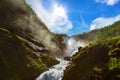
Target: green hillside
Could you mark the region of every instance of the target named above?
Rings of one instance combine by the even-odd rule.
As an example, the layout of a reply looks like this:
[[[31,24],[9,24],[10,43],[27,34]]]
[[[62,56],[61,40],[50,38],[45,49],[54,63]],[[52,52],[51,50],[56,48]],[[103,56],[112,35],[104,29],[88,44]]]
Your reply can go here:
[[[64,73],[64,76],[62,80],[119,80],[120,78],[120,36],[118,36],[116,37],[111,38],[104,40],[100,41],[99,43],[95,43],[79,50],[79,52],[78,52],[73,56],[71,65],[67,67],[67,68]]]
[[[41,73],[47,69],[47,68],[51,66],[60,63],[53,57],[52,57],[48,54],[45,55],[47,56],[40,55],[42,56],[40,58],[32,49],[25,45],[27,42],[27,40],[3,28],[0,28],[0,57],[0,80],[32,80],[36,78],[34,77],[36,77]],[[43,59],[47,57],[48,62],[47,60],[45,63]],[[44,53],[40,53],[42,54]]]
[[[120,21],[117,21],[119,22],[115,22],[113,25],[107,26],[105,27],[100,29],[94,30],[90,32],[75,36],[79,41],[80,38],[80,40],[82,39],[92,43],[87,46],[83,48],[80,48],[78,52],[72,57],[72,62],[70,66],[68,66],[64,72],[64,76],[62,80],[120,80]]]
[[[58,41],[55,35],[49,31],[42,21],[41,22],[33,11],[25,2],[25,0],[0,0],[0,80],[33,80],[37,77],[43,72],[45,71],[50,67],[54,65],[59,63],[60,62],[56,60],[55,55],[56,55],[60,54],[60,50],[59,48]],[[55,53],[57,52],[58,54]]]
[[[56,37],[53,33],[49,31],[45,24],[40,20],[30,7],[26,4],[25,0],[0,0],[0,26],[10,31],[15,33],[20,36],[26,39],[31,38],[35,40],[43,45],[47,48],[52,52],[56,53],[57,52],[59,54],[58,52],[60,52],[60,47],[59,47],[57,39],[55,39]]]
[[[90,42],[98,41],[102,39],[106,39],[107,38],[116,36],[120,35],[120,21],[119,21],[117,22],[116,22],[113,24],[100,29],[92,30],[92,31],[81,34],[76,35],[73,37],[76,37],[79,41],[79,39],[84,40]]]

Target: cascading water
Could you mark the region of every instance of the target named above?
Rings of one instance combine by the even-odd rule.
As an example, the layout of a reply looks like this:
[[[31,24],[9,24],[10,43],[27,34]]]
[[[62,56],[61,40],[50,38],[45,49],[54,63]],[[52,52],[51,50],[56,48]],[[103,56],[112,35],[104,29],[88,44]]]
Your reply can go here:
[[[63,72],[65,69],[67,65],[68,67],[69,61],[66,61],[62,59],[57,59],[61,62],[60,63],[54,66],[49,68],[49,70],[41,74],[36,80],[61,80],[63,75]]]
[[[73,56],[77,51],[78,53],[78,48],[81,47],[83,47],[87,45],[83,40],[76,40],[76,38],[72,37],[67,37],[64,39],[64,43],[65,43],[67,48],[66,49],[64,53],[65,53],[65,56]]]
[[[63,72],[68,65],[69,65],[69,61],[67,61],[63,59],[59,59],[57,60],[61,62],[60,63],[52,67],[50,67],[48,71],[42,73],[36,80],[61,80],[63,76]],[[79,47],[81,46],[84,47],[85,45],[82,41],[78,41],[74,38],[72,37],[67,37],[63,40],[66,40],[63,42],[65,42],[67,49],[66,49],[64,54],[66,55],[64,56],[71,56],[76,52],[77,52]]]

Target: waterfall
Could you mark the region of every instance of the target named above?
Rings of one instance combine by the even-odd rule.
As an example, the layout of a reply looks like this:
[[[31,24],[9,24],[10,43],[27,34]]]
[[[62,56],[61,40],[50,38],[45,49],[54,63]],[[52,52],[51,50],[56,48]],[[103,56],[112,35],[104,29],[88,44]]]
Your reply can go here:
[[[64,43],[65,43],[67,48],[65,49],[64,54],[66,56],[73,56],[77,51],[78,53],[78,48],[81,47],[85,47],[87,44],[82,40],[77,40],[76,38],[72,37],[67,37],[65,38],[64,39]]]
[[[36,80],[61,80],[63,75],[63,72],[65,69],[67,65],[68,67],[69,61],[66,61],[62,59],[57,59],[61,62],[60,63],[51,67],[50,67],[48,71],[42,73]]]
[[[36,80],[61,80],[63,76],[63,72],[68,65],[69,65],[69,61],[67,61],[63,59],[56,59],[61,62],[60,63],[51,67],[50,67],[48,71],[42,73]],[[64,39],[64,43],[65,43],[67,48],[64,53],[66,57],[67,56],[71,56],[79,50],[77,49],[81,46],[84,47],[85,45],[86,44],[82,41],[77,41],[75,38],[71,37],[67,37]]]

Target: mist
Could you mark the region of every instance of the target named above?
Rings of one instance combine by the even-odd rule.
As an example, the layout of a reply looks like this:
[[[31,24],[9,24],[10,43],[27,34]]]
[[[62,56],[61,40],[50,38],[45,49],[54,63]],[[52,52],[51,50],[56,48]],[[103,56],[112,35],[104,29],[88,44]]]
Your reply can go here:
[[[71,56],[77,52],[78,52],[78,48],[81,47],[85,47],[87,45],[85,41],[81,40],[77,40],[76,38],[72,37],[67,37],[64,39],[64,43],[65,43],[67,48],[64,50],[64,55],[67,56]]]

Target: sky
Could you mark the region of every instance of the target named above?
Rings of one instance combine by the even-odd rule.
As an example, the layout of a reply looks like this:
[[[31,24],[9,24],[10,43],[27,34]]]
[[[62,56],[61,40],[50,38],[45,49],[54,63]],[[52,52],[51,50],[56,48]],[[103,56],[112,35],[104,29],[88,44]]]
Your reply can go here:
[[[120,0],[26,0],[26,1],[31,7],[35,12],[41,21],[45,23],[45,24],[51,32],[57,33],[61,33],[71,35],[80,34],[84,32],[88,32],[92,30],[100,28],[113,24],[115,22],[120,20]]]

